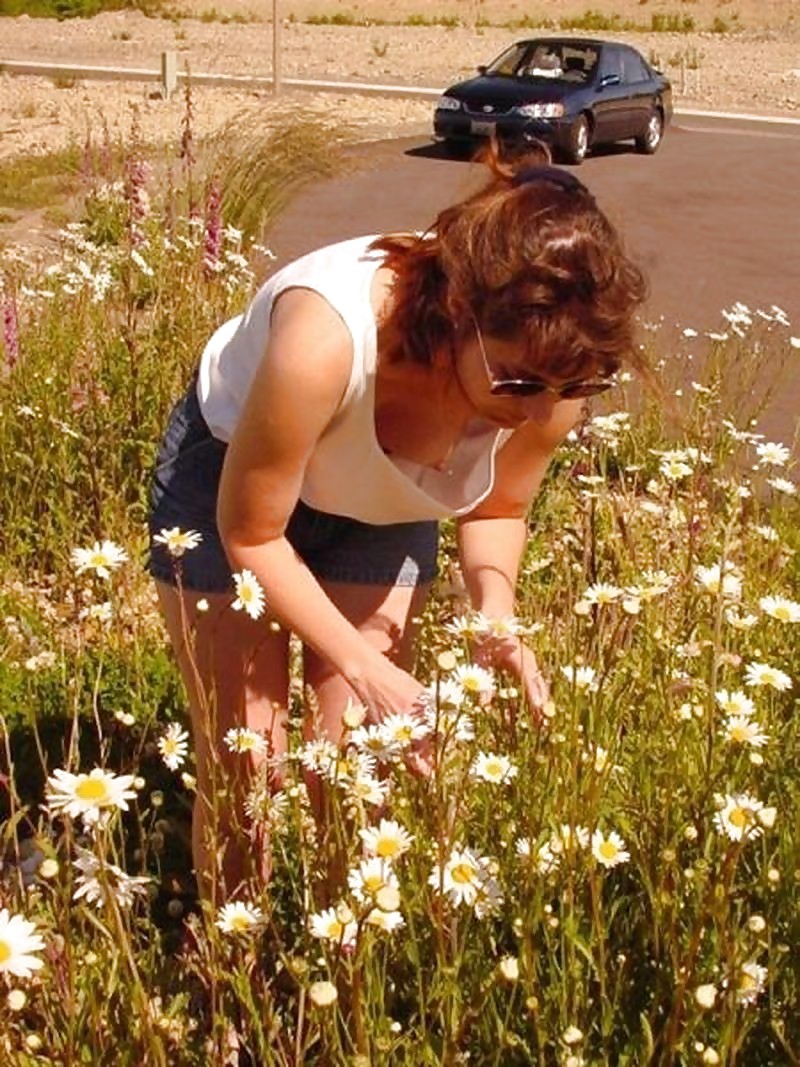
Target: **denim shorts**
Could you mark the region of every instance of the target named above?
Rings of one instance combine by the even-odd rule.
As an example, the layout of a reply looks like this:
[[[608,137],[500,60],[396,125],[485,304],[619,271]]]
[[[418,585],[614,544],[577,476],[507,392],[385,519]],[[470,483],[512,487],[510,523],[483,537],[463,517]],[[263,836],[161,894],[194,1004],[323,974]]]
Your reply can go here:
[[[195,378],[173,410],[156,461],[151,490],[149,571],[156,579],[176,585],[176,563],[164,547],[154,542],[154,536],[164,529],[196,530],[203,538],[197,547],[187,551],[180,559],[180,586],[201,593],[233,592],[235,582],[219,534],[216,519],[218,488],[227,445],[212,435],[202,415],[197,397]],[[351,518],[320,512],[299,500],[286,527],[286,538],[317,579],[368,585],[413,586],[429,583],[437,574],[438,524],[434,521],[407,522],[385,525],[370,525]]]

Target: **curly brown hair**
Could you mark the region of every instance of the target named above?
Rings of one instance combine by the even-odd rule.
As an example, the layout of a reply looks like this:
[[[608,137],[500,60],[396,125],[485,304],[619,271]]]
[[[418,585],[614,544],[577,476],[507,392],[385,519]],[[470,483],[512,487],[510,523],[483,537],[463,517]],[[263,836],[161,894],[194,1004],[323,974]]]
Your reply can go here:
[[[634,338],[634,314],[646,297],[646,284],[640,269],[625,255],[619,235],[586,187],[570,176],[562,181],[526,179],[526,173],[551,163],[547,148],[537,145],[505,162],[493,143],[482,158],[491,171],[488,183],[465,200],[442,211],[428,231],[421,235],[401,234],[378,238],[371,247],[386,254],[385,265],[395,273],[392,307],[381,327],[387,340],[387,359],[431,363],[437,351],[453,353],[475,320],[486,335],[521,342],[526,367],[566,379],[589,373],[611,374],[625,363],[650,376]]]

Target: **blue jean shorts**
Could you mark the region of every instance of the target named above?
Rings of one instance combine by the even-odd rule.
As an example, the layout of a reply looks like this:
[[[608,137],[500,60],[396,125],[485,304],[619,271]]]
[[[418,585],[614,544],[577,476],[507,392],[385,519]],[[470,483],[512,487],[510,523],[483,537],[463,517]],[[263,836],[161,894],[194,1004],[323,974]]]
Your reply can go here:
[[[150,550],[148,569],[155,579],[176,585],[176,561],[153,539],[161,530],[175,527],[198,532],[203,538],[197,547],[186,552],[180,560],[180,586],[201,593],[234,592],[234,582],[216,522],[218,488],[227,445],[212,435],[200,411],[195,378],[172,412],[157,458],[151,486],[151,508],[149,518]],[[287,525],[286,538],[314,575],[321,580],[369,585],[414,586],[429,583],[437,574],[438,525],[434,520],[374,526],[346,517],[321,512],[299,501]]]

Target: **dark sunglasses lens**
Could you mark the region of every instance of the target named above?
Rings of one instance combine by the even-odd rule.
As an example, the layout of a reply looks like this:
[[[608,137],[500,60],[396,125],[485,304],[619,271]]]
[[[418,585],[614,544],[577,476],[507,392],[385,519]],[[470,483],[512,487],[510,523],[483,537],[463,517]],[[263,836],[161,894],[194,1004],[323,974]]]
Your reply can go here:
[[[538,395],[547,389],[546,384],[536,380],[516,379],[496,381],[491,385],[491,394],[497,396],[520,397],[526,397]]]

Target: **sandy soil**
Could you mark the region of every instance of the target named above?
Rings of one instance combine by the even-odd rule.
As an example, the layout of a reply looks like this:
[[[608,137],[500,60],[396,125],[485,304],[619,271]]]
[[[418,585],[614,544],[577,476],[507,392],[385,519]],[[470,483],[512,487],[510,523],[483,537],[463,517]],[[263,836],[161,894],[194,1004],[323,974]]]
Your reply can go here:
[[[87,20],[2,19],[0,58],[159,69],[161,51],[176,50],[179,64],[197,72],[271,75],[273,26],[263,17],[237,23],[193,17],[151,18],[131,11],[106,14]],[[504,28],[306,25],[297,18],[282,20],[282,64],[284,76],[441,87],[471,73],[522,33]],[[800,114],[800,19],[793,20],[785,0],[763,6],[761,18],[766,22],[785,16],[783,28],[750,28],[734,34],[609,34],[632,42],[672,77],[677,105],[779,114]],[[183,100],[161,101],[148,83],[112,83],[0,75],[0,157],[26,151],[47,151],[84,138],[88,127],[98,132],[105,121],[113,135],[128,133],[133,103],[138,106],[145,139],[162,140],[178,136]],[[366,138],[424,132],[430,128],[431,102],[333,94],[291,93],[277,101],[269,93],[195,88],[196,132],[208,133],[238,113],[257,109],[266,123],[298,106],[358,129]],[[223,0],[215,9],[249,18],[254,5],[262,16],[272,8],[267,0]],[[485,16],[503,8],[502,0],[460,0],[462,13],[483,11]],[[198,0],[185,0],[199,14],[204,10]],[[403,1],[399,0],[396,16],[403,16]],[[384,10],[376,0],[372,11]]]

